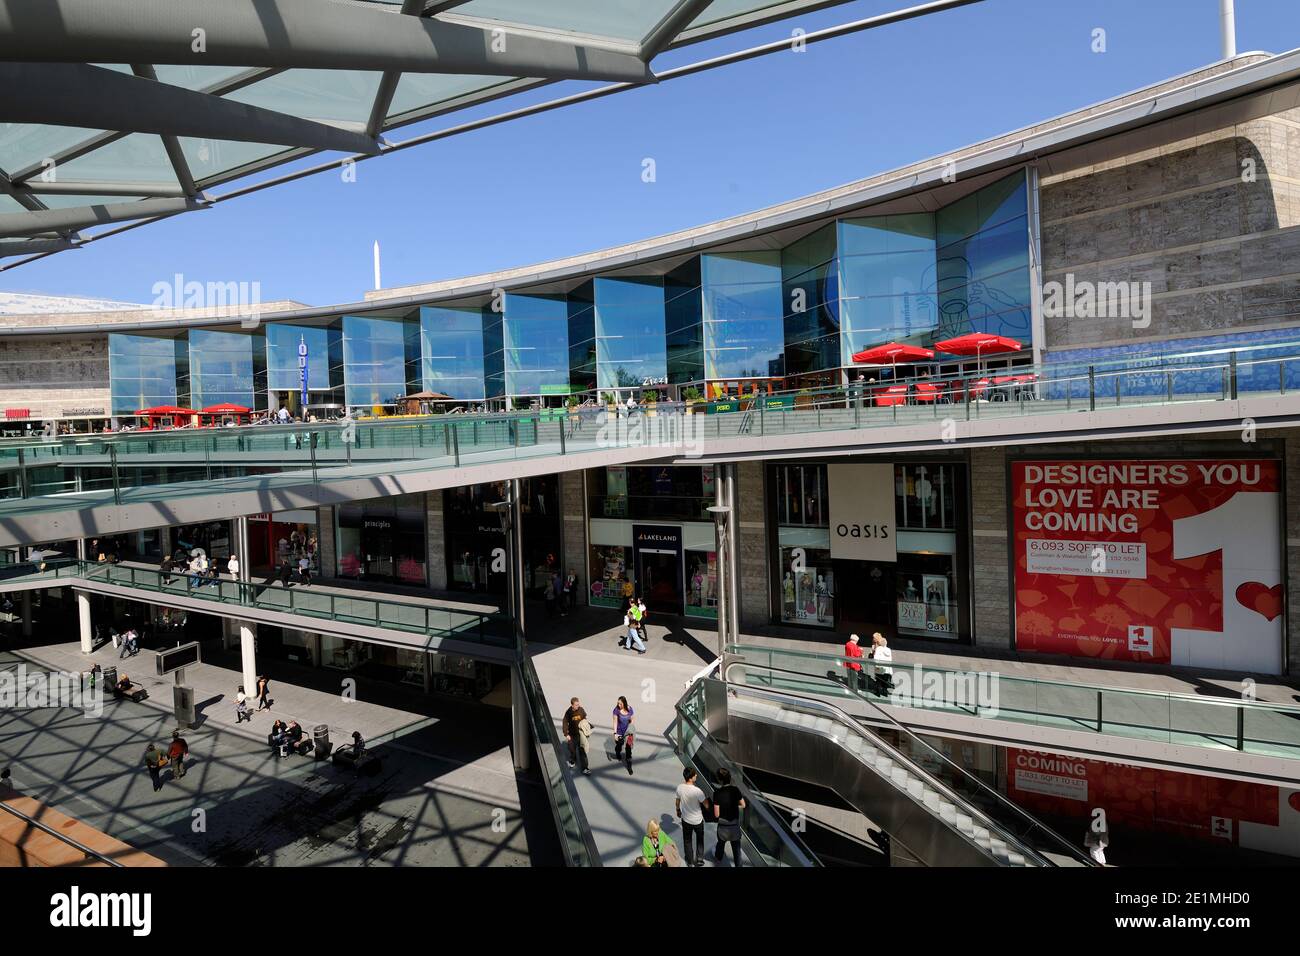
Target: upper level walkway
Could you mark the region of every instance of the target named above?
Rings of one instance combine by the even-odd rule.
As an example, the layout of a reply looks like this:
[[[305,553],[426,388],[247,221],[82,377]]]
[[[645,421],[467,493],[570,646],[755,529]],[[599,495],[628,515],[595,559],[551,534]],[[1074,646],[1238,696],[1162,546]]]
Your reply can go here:
[[[499,416],[448,416],[356,423],[190,430],[0,443],[0,468],[10,476],[9,497],[0,501],[0,546],[31,544],[412,493],[610,465],[656,461],[687,463],[807,455],[883,454],[940,448],[1026,444],[1066,440],[1196,434],[1300,425],[1300,345],[1271,345],[1082,367],[1054,364],[1017,368],[1015,376],[933,377],[906,387],[867,384],[689,407],[667,405],[618,416],[596,408],[567,414],[557,410]],[[157,481],[158,465],[180,472],[184,480]]]
[[[180,571],[166,574],[155,568],[132,563],[117,564],[62,559],[46,562],[44,570],[32,563],[15,564],[0,571],[0,592],[65,587],[167,607],[380,644],[419,652],[434,651],[510,665],[517,659],[511,619],[499,613],[415,597],[400,597],[320,585],[286,587],[274,580],[244,583],[225,578],[200,578]]]

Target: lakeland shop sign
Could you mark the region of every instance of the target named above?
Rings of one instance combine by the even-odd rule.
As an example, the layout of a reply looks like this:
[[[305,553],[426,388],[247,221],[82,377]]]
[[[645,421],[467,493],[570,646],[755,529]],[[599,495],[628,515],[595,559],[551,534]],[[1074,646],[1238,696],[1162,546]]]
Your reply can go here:
[[[1019,649],[1090,657],[1272,673],[1282,672],[1283,593],[1278,462],[1271,460],[1101,460],[1019,461],[1012,464],[1016,644]]]

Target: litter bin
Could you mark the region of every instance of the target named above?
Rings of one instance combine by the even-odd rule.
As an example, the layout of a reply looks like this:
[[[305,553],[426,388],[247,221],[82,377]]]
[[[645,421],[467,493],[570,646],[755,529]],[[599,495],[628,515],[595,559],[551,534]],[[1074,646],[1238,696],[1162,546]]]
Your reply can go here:
[[[107,693],[112,693],[116,686],[118,679],[117,666],[111,666],[103,669],[100,678]]]
[[[313,727],[313,755],[316,760],[320,760],[327,759],[330,755],[332,747],[329,737],[329,730],[328,725],[320,724]]]

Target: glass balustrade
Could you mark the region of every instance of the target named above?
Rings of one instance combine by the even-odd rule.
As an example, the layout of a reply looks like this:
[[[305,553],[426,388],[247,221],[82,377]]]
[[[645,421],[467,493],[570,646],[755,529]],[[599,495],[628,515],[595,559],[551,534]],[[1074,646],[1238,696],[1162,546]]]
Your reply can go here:
[[[845,664],[851,659],[835,655],[736,644],[729,651],[764,668],[780,668],[783,674],[756,668],[745,680],[795,691],[848,697],[856,695],[875,703],[962,714],[982,718],[1268,756],[1300,759],[1300,706],[1239,699],[1219,698],[999,675],[981,680],[978,673],[921,665],[920,676],[905,663],[893,663],[894,689],[887,694],[871,677],[871,662],[860,659],[867,677],[864,688],[852,687],[845,680]]]
[[[1243,397],[1284,395],[1300,381],[1300,344],[1187,353],[1082,366],[1054,363],[956,375],[919,375],[898,367],[863,369],[878,381],[692,403],[661,402],[615,412],[598,405],[503,414],[443,415],[357,422],[251,426],[0,441],[0,514],[8,514],[296,487],[334,480],[535,457],[561,456],[620,447],[671,446],[707,453],[710,441],[770,435],[806,434],[950,420],[975,421],[1039,415],[1223,402]]]

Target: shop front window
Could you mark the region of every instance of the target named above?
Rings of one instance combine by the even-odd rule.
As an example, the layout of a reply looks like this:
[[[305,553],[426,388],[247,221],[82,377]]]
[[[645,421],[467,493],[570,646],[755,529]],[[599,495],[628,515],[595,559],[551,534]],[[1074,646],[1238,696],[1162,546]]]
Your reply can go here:
[[[899,529],[938,530],[955,531],[958,493],[956,473],[958,466],[951,464],[911,463],[895,465],[896,518]]]
[[[955,573],[953,556],[942,554],[900,554],[895,577],[897,593],[897,624],[899,632],[934,637],[956,637],[959,631],[958,608],[954,583]]]
[[[687,573],[687,591],[685,605],[685,616],[717,618],[717,571],[715,551],[686,551]]]
[[[818,626],[830,628],[834,626],[834,585],[835,577],[829,549],[781,546],[782,573],[780,582],[781,618],[783,622]]]
[[[337,572],[339,577],[361,580],[376,580],[421,587],[426,583],[425,562],[425,511],[423,495],[404,495],[391,498],[344,505],[338,509]]]
[[[601,545],[591,547],[590,579],[591,583],[591,603],[596,606],[621,607],[632,594],[633,585],[631,579],[630,548],[612,545]]]
[[[828,522],[828,496],[826,467],[821,465],[780,465],[776,469],[778,524],[785,526],[792,525],[826,527]]]

